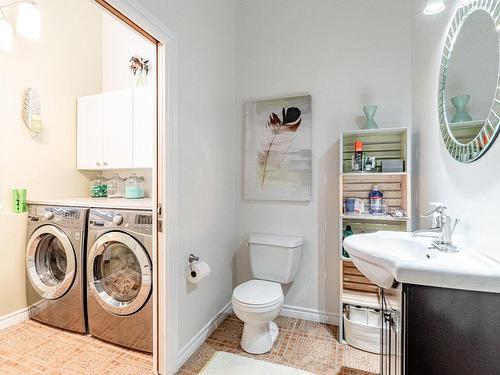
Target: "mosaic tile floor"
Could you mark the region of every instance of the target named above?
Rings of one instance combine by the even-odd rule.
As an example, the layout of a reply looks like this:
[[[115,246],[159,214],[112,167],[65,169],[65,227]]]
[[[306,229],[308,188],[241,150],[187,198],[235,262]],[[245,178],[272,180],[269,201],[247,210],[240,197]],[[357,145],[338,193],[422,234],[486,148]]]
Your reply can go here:
[[[152,371],[152,356],[147,354],[125,349],[99,340],[89,336],[72,333],[54,328],[30,320],[4,330],[0,332],[0,375],[150,375]]]
[[[340,344],[336,339],[337,327],[328,325],[280,316],[275,320],[280,330],[278,338],[271,351],[265,354],[256,356],[244,352],[239,345],[244,324],[232,313],[212,334],[191,357],[180,370],[178,375],[194,375],[198,373],[216,351],[223,351],[305,370],[320,375],[373,375],[378,373],[379,365],[379,356],[354,349],[346,345]]]

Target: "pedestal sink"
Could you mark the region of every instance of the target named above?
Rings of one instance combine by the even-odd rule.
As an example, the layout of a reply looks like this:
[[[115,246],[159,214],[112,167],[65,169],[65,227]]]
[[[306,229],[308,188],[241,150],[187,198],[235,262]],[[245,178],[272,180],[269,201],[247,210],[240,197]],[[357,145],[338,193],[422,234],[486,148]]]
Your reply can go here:
[[[391,288],[396,282],[458,289],[491,292],[500,292],[500,263],[478,252],[464,246],[459,246],[459,253],[446,253],[433,248],[431,238],[414,237],[411,233],[403,232],[381,232],[349,236],[344,241],[344,247],[351,257],[352,261],[361,272],[374,283],[384,288]]]

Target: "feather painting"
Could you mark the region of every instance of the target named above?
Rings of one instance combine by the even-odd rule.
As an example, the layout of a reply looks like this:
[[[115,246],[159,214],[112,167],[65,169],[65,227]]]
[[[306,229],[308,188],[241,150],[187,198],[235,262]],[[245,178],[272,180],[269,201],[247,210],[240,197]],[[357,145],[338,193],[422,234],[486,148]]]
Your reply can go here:
[[[269,141],[264,151],[260,153],[260,156],[262,168],[261,186],[264,186],[267,172],[270,169],[275,169],[279,168],[286,157],[288,151],[292,144],[295,137],[295,134],[301,122],[301,112],[299,108],[295,107],[292,107],[285,110],[285,108],[282,109],[282,120],[273,112],[269,117],[265,129],[269,131],[268,137]]]
[[[311,96],[306,96],[250,102],[246,105],[245,163],[245,199],[303,201],[310,200],[311,180]]]

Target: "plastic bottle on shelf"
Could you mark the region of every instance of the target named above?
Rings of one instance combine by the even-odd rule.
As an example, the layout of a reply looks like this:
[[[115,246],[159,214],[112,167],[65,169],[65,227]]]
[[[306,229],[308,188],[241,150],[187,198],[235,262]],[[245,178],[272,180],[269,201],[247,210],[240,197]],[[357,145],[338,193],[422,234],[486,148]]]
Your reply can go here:
[[[344,239],[349,236],[353,235],[353,233],[352,229],[350,225],[347,225],[346,228],[343,233],[343,239]],[[351,258],[350,257],[347,251],[346,251],[344,247],[342,247],[342,253],[343,257],[347,258]]]
[[[375,215],[384,215],[382,201],[383,203],[383,194],[379,189],[378,185],[373,185],[372,190],[373,191],[369,193],[370,209],[370,214]]]

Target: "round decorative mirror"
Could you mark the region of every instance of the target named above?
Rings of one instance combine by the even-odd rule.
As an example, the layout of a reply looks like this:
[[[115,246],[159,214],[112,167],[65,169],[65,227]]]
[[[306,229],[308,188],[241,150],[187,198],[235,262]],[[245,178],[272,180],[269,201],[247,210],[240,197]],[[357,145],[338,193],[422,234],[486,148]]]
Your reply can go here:
[[[440,63],[440,78],[438,96],[438,106],[441,131],[446,148],[454,159],[464,163],[468,163],[476,160],[484,154],[494,142],[499,130],[500,112],[499,67],[499,34],[496,28],[500,29],[500,0],[492,0],[488,1],[476,0],[458,9],[450,25],[444,45],[442,57]]]

